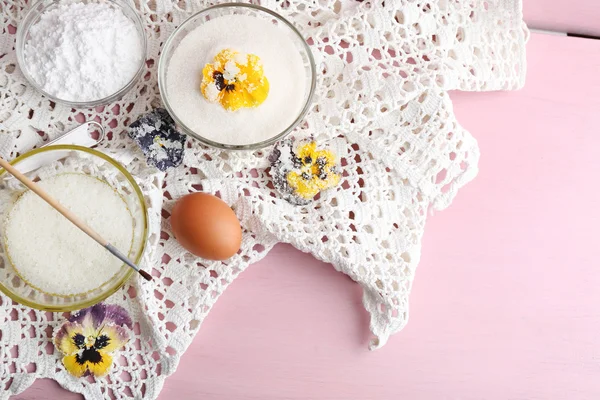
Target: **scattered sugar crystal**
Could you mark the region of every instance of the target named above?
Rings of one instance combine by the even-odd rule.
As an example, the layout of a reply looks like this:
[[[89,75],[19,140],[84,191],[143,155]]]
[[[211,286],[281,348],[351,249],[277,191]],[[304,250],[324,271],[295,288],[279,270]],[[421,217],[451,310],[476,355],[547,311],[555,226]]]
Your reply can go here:
[[[217,84],[213,82],[208,85],[206,90],[206,94],[210,102],[215,102],[218,100],[218,96],[220,92],[216,85]]]
[[[248,60],[248,54],[246,53],[237,53],[234,58],[234,61],[239,64],[247,64]]]
[[[98,288],[116,274],[122,268],[123,263],[110,254],[106,249],[90,238],[33,192],[28,190],[18,199],[9,213],[5,222],[6,245],[9,257],[20,276],[34,286],[47,293],[70,295],[82,293]],[[113,188],[104,182],[87,175],[75,173],[66,173],[43,180],[39,183],[42,188],[96,231],[103,237],[125,254],[129,254],[133,240],[133,219],[125,202]]]
[[[240,71],[239,67],[238,67],[234,61],[228,61],[225,65],[224,69],[223,78],[227,80],[232,80],[236,78],[236,75],[238,75]]]

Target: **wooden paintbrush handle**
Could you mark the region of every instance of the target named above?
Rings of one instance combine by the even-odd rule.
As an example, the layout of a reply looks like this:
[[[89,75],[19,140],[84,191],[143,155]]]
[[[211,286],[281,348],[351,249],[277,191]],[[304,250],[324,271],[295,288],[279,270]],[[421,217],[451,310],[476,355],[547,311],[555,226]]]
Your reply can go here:
[[[96,232],[92,228],[88,226],[78,217],[72,213],[47,193],[38,185],[16,169],[5,160],[0,157],[0,166],[5,169],[18,180],[35,193],[85,233],[105,248],[109,243],[105,240]]]

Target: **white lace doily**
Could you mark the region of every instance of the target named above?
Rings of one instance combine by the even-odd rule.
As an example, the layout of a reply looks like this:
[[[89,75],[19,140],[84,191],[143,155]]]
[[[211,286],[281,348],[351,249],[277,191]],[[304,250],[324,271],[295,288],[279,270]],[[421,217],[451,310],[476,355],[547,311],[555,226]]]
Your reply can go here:
[[[145,264],[155,277],[153,284],[143,283],[136,278],[106,301],[127,307],[135,323],[135,336],[118,357],[109,376],[99,380],[73,378],[64,369],[51,341],[53,331],[63,319],[63,315],[32,310],[12,303],[8,298],[0,295],[0,400],[25,390],[38,376],[57,380],[64,388],[85,394],[86,399],[157,398],[166,377],[172,374],[217,298],[245,268],[265,256],[276,242],[287,242],[329,263],[359,283],[364,289],[363,303],[371,315],[372,349],[381,346],[407,323],[408,297],[420,255],[422,235],[429,206],[442,210],[450,204],[458,189],[476,175],[479,154],[476,142],[456,121],[446,90],[492,90],[520,88],[524,83],[527,30],[522,21],[520,0],[441,0],[429,1],[407,0],[300,0],[255,2],[279,12],[299,27],[309,42],[317,62],[318,84],[313,108],[295,134],[298,138],[314,134],[318,141],[329,144],[342,159],[343,182],[306,207],[295,207],[280,199],[273,189],[267,170],[268,150],[244,153],[218,152],[189,140],[184,165],[164,175],[147,168],[141,153],[127,136],[126,127],[140,115],[160,105],[157,83],[157,65],[160,46],[178,24],[195,12],[216,2],[159,0],[143,1],[140,10],[147,25],[149,56],[145,76],[129,94],[113,105],[89,110],[74,110],[48,101],[27,85],[17,66],[14,52],[15,30],[27,7],[24,0],[0,0],[2,35],[0,39],[0,121],[6,129],[0,136],[0,155],[12,157],[86,120],[97,120],[111,132],[100,148],[121,160],[140,182],[150,206],[153,251],[146,255]],[[169,214],[175,201],[184,194],[199,190],[216,194],[233,206],[245,229],[241,252],[226,262],[204,262],[183,250],[170,233]],[[29,126],[46,133],[42,137]]]

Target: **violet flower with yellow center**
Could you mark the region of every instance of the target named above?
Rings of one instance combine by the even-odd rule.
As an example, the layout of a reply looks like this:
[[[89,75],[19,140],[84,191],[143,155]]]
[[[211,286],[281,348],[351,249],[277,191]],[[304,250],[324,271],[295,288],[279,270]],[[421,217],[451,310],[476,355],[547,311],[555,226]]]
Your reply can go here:
[[[297,205],[306,205],[320,192],[338,185],[341,178],[336,155],[329,150],[317,147],[317,143],[313,140],[307,140],[296,143],[289,138],[277,144],[270,157],[271,165],[271,173],[274,185],[287,201]]]
[[[206,64],[202,71],[203,77],[201,85],[201,91],[204,97],[211,103],[219,103],[227,110],[233,111],[243,108],[253,108],[258,106],[266,100],[269,92],[269,83],[264,73],[262,62],[259,57],[253,54],[240,53],[230,49],[224,49],[215,56],[213,62]]]
[[[101,377],[107,374],[111,367],[114,353],[129,341],[129,332],[132,328],[132,322],[126,310],[119,306],[100,303],[89,308],[84,309],[73,315],[64,323],[54,336],[55,347],[63,354],[62,362],[68,372],[77,377],[91,375],[97,377]]]

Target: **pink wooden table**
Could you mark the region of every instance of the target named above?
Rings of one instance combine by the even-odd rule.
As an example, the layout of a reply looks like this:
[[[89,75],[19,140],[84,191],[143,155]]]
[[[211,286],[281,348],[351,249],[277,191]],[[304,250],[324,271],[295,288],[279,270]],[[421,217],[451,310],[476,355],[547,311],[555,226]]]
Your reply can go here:
[[[427,226],[422,257],[411,298],[411,318],[408,327],[377,352],[368,352],[368,315],[362,308],[360,290],[353,282],[326,265],[285,245],[277,246],[264,261],[251,267],[219,300],[174,375],[167,380],[160,399],[243,399],[247,400],[292,399],[416,399],[420,400],[461,399],[575,399],[600,399],[600,261],[600,177],[600,134],[596,118],[600,109],[600,41],[533,34],[528,47],[529,74],[526,88],[519,93],[453,94],[458,120],[478,138],[482,152],[479,177],[461,191],[452,207],[430,218]],[[39,381],[16,399],[75,399],[81,396],[65,392],[52,381]],[[528,0],[539,5],[547,2]]]
[[[568,32],[600,36],[600,5],[597,0],[523,0],[523,11],[525,20],[531,27]]]

